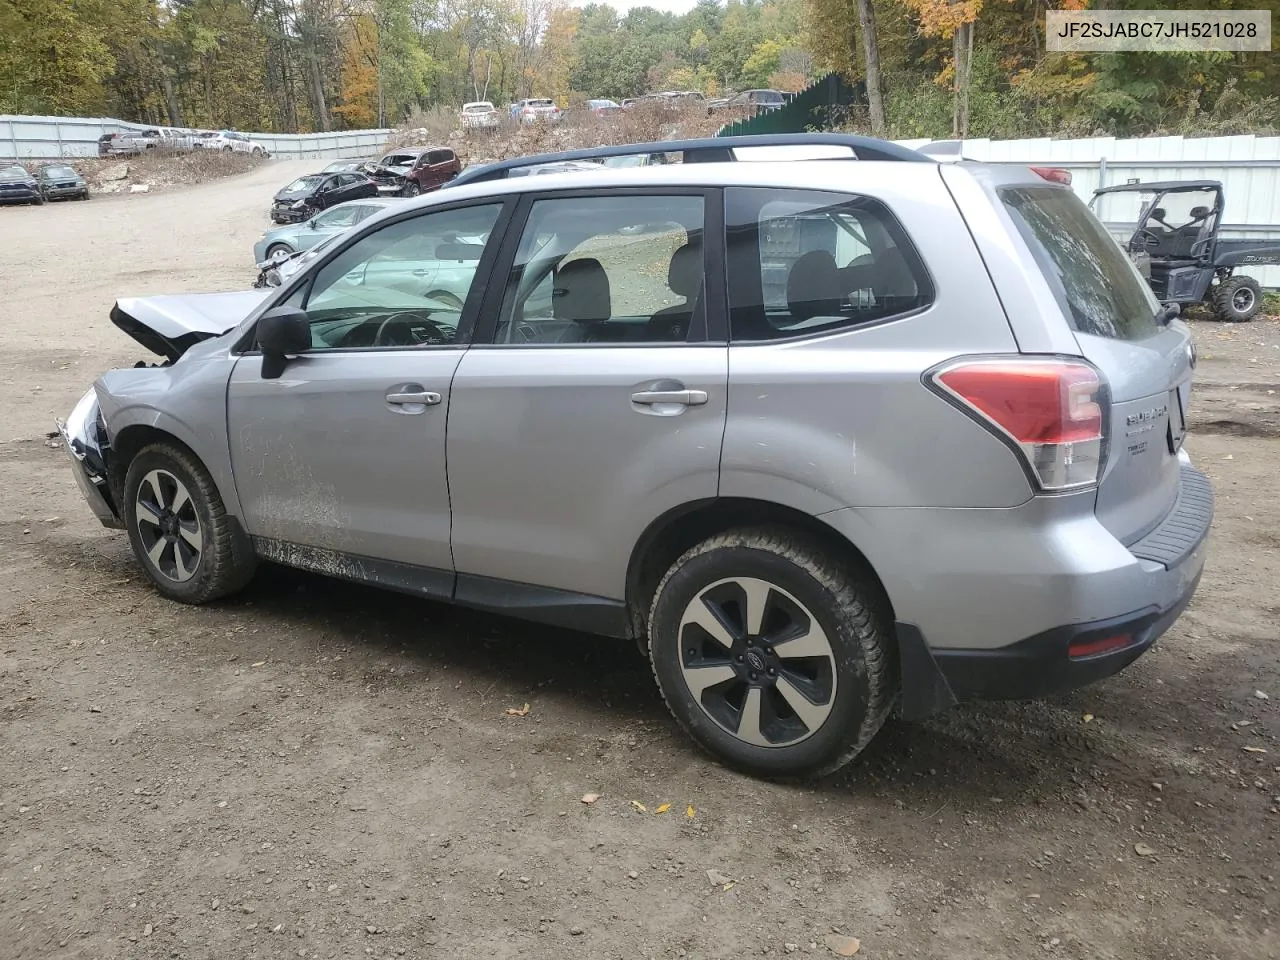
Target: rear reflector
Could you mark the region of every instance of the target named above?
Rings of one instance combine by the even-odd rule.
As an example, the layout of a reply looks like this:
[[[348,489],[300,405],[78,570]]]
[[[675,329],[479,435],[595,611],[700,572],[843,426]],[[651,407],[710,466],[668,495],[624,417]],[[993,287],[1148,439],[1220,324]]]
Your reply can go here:
[[[1118,651],[1131,645],[1134,637],[1130,634],[1119,634],[1102,638],[1081,640],[1073,642],[1068,646],[1068,655],[1070,659],[1086,658]]]
[[[1030,167],[1032,171],[1044,179],[1053,182],[1059,183],[1070,186],[1072,182],[1072,175],[1070,171],[1062,168],[1044,167]]]
[[[1014,357],[952,362],[931,372],[932,384],[984,426],[1006,439],[1018,452],[1043,491],[1061,491],[1095,484],[1101,475],[1107,432],[1106,388],[1095,368],[1081,361]]]

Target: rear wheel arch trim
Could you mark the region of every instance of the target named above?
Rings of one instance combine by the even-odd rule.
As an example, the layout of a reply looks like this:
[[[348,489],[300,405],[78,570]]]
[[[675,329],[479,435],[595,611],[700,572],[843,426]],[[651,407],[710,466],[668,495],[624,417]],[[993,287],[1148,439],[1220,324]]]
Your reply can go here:
[[[749,498],[719,497],[689,502],[668,510],[652,521],[637,539],[630,556],[626,570],[625,596],[634,637],[643,647],[646,643],[647,620],[654,591],[671,564],[690,547],[710,537],[738,527],[778,526],[791,528],[810,538],[817,538],[874,578],[884,594],[892,616],[893,602],[886,585],[865,551],[824,519],[776,502]]]

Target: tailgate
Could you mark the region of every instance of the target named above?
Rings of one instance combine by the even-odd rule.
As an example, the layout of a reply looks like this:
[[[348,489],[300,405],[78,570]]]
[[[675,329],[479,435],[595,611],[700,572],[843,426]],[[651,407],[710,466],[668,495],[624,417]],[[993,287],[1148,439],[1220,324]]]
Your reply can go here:
[[[1154,318],[1159,306],[1142,277],[1105,228],[1073,193],[1060,187],[1022,184],[999,189],[998,194],[1061,310],[1061,317],[1044,317],[1048,323],[1067,322],[1082,355],[1101,371],[1109,387],[1110,415],[1107,452],[1096,503],[1097,518],[1120,541],[1129,545],[1153,529],[1167,516],[1177,500],[1180,471],[1178,456],[1185,430],[1193,356],[1188,328],[1178,320],[1164,326]]]

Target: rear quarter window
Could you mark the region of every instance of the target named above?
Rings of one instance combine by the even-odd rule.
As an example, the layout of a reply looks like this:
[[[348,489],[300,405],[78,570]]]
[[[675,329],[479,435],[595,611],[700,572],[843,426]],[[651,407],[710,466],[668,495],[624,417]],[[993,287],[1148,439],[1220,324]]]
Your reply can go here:
[[[1079,333],[1123,340],[1140,340],[1158,333],[1159,327],[1154,317],[1157,305],[1149,289],[1112,236],[1075,194],[1066,188],[1033,186],[1001,188],[998,195],[1049,285],[1072,329]]]

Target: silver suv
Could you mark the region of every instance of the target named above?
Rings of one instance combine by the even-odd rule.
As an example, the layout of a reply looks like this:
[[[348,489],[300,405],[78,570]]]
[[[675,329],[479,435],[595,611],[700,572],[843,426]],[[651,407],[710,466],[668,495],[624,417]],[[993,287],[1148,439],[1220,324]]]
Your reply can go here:
[[[1020,167],[933,162],[859,144],[851,153],[897,159],[690,163],[478,182],[391,207],[357,226],[281,287],[251,292],[118,301],[112,319],[166,360],[101,376],[63,427],[81,489],[103,523],[126,529],[139,562],[162,594],[199,604],[243,588],[261,559],[642,643],[679,725],[724,763],[759,776],[805,776],[833,770],[860,752],[895,706],[914,719],[967,699],[1036,697],[1112,675],[1145,652],[1192,598],[1203,564],[1213,496],[1182,448],[1194,356],[1186,327],[1158,304],[1118,246],[1070,189]],[[444,273],[464,280],[453,299],[434,293]]]

